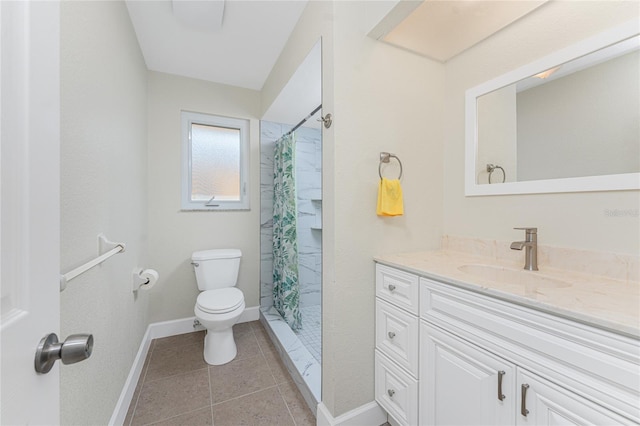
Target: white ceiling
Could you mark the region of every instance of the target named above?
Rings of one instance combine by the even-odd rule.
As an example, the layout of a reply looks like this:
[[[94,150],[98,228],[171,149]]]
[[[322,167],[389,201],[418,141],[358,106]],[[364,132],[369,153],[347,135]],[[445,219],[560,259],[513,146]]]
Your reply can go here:
[[[511,1],[479,0],[426,0],[419,2],[412,0],[400,0],[396,6],[395,10],[389,13],[368,35],[438,61],[445,62],[455,56],[545,4],[549,0],[525,0]]]
[[[173,74],[256,90],[261,89],[305,7],[308,0],[228,0],[224,2],[221,28],[216,28],[220,23],[212,22],[211,29],[201,29],[201,23],[187,24],[173,13],[171,0],[127,0],[126,4],[147,66],[150,70]]]

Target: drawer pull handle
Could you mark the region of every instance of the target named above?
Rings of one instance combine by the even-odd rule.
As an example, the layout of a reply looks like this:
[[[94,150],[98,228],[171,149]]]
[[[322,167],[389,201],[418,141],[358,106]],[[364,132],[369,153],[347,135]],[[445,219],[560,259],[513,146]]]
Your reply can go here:
[[[395,390],[391,389],[387,390],[387,392],[390,398],[391,396],[391,399],[394,395],[395,394]]]
[[[529,411],[526,407],[526,398],[527,390],[529,389],[529,385],[527,384],[522,384],[521,389],[521,394],[522,392],[521,399],[521,412],[522,416],[526,417],[529,412]]]
[[[388,332],[388,336],[391,340],[392,339],[396,336],[396,333],[394,332]]]
[[[506,374],[505,371],[499,371],[498,374],[498,400],[502,401],[505,399],[505,395],[502,392],[502,388],[503,376]]]
[[[396,286],[392,284],[389,284],[388,287],[389,291],[392,292],[396,289]]]

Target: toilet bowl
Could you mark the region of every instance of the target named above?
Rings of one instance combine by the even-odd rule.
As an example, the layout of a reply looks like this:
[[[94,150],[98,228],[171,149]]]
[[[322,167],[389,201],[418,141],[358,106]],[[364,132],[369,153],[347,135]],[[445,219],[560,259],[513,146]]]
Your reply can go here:
[[[204,360],[211,365],[219,365],[227,363],[233,360],[238,353],[233,334],[233,325],[237,323],[245,308],[244,297],[242,291],[236,288],[237,277],[241,255],[240,250],[228,250],[209,250],[193,253],[192,260],[198,286],[201,291],[197,298],[194,310],[195,316],[206,329],[204,348]]]

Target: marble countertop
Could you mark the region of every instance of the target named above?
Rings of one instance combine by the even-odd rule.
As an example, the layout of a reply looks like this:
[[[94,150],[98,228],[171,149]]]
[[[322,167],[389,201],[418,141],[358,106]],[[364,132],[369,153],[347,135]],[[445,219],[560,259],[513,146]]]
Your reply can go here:
[[[483,294],[499,298],[535,309],[581,322],[593,326],[640,339],[640,281],[619,280],[583,273],[540,266],[540,270],[535,272],[522,270],[523,265],[467,253],[445,250],[430,251],[384,255],[375,257],[376,262]],[[491,265],[509,270],[511,278],[502,282],[461,271],[462,265]],[[522,275],[522,281],[527,281],[527,274],[535,274],[542,278],[561,281],[565,283],[564,287],[512,284],[511,277],[517,279]]]

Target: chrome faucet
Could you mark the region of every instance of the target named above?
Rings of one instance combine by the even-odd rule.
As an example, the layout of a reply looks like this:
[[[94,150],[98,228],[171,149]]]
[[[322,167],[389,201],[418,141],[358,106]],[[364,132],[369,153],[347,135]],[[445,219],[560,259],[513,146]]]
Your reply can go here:
[[[521,250],[525,247],[525,263],[524,270],[536,271],[538,270],[537,261],[537,228],[513,228],[517,230],[525,230],[525,241],[512,242],[510,248],[513,250]]]

